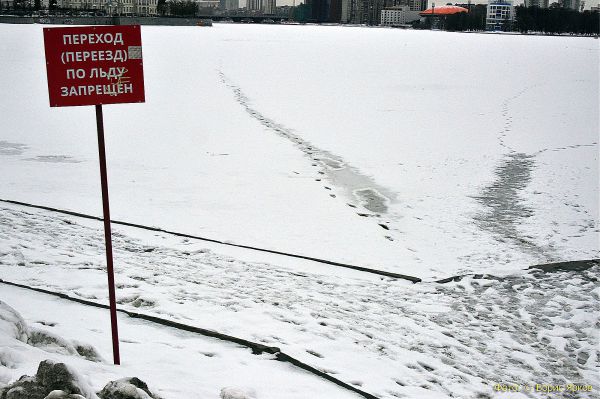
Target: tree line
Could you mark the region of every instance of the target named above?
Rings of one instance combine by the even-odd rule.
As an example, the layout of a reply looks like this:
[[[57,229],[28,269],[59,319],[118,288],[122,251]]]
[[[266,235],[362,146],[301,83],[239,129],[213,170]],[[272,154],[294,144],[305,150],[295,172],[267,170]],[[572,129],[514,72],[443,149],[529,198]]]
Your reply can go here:
[[[598,11],[590,11],[588,10],[581,12],[575,10],[559,7],[556,3],[548,8],[530,7],[520,6],[516,8],[516,15],[515,28],[522,33],[535,32],[539,32],[552,34],[571,33],[585,35],[595,35],[599,34],[600,26],[600,16]]]
[[[486,28],[486,22],[487,6],[479,4],[480,5],[471,5],[470,9],[468,13],[460,13],[449,15],[446,19],[445,29],[449,31],[484,31]]]
[[[191,17],[195,16],[198,12],[199,8],[197,3],[193,1],[189,0],[173,0],[169,1],[163,0],[158,0],[157,5],[157,12],[163,16],[167,15],[174,16],[187,17]]]
[[[598,35],[600,31],[600,16],[598,11],[592,11],[588,10],[581,12],[568,8],[560,7],[558,3],[554,3],[548,8],[517,6],[515,10],[515,17],[513,21],[507,19],[503,25],[503,31],[518,31],[522,33],[534,33],[557,34],[569,33],[583,35]],[[471,5],[469,12],[449,15],[443,19],[437,27],[449,31],[486,31],[486,17],[487,9],[485,5]],[[423,29],[431,29],[431,21],[426,21],[425,23],[417,22],[413,27]]]

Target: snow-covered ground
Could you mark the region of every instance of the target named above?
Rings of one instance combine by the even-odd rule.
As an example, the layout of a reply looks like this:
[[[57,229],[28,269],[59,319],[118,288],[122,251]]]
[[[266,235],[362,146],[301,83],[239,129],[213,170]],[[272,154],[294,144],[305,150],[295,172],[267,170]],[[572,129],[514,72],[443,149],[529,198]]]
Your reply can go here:
[[[119,227],[115,233],[117,303],[126,308],[281,348],[285,352],[345,382],[383,398],[448,398],[503,397],[504,393],[493,391],[494,384],[582,384],[600,387],[598,323],[600,304],[599,265],[584,272],[520,273],[502,278],[480,279],[467,278],[457,283],[411,283],[352,272],[342,275],[320,270],[300,271],[274,263],[245,262],[207,249],[204,244],[157,234],[152,237]],[[106,304],[107,300],[101,222],[80,224],[77,218],[2,206],[0,216],[0,278]],[[85,312],[65,310],[61,300],[41,306],[24,291],[0,287],[2,300],[14,306],[33,322],[49,311],[47,322],[71,325],[74,313],[79,323],[104,331],[102,338],[95,334],[85,342],[102,340],[102,352],[109,358],[107,311],[103,327],[86,319]],[[143,365],[141,378],[151,380],[161,373],[143,355],[123,355],[127,362]],[[124,336],[125,345],[140,342],[153,346],[157,341],[141,332],[129,331]],[[346,396],[313,393],[300,390],[299,397],[328,399]],[[194,340],[174,338],[169,342],[187,352]],[[156,377],[165,393],[175,390],[169,377]],[[58,328],[73,339],[89,336],[89,332]],[[170,364],[173,371],[189,368],[187,360]],[[262,393],[265,383],[257,380],[252,388]],[[211,384],[225,384],[224,380],[209,380]],[[528,397],[544,397],[540,392]],[[265,393],[257,397],[272,397]],[[297,384],[309,383],[298,379]]]
[[[424,278],[446,276],[469,271],[505,271],[547,261],[598,257],[598,41],[591,38],[469,34],[347,27],[215,25],[211,28],[183,27],[142,27],[147,104],[106,106],[105,119],[112,213],[115,219],[399,272]],[[92,107],[50,109],[48,105],[41,26],[1,25],[0,97],[0,197],[101,215],[94,112]]]
[[[118,379],[124,376],[141,376],[155,392],[165,399],[202,398],[219,398],[220,391],[225,388],[236,389],[259,398],[294,398],[303,399],[311,397],[346,398],[351,399],[360,397],[320,378],[286,364],[272,360],[272,355],[252,355],[250,350],[241,348],[237,345],[171,329],[159,328],[151,323],[123,317],[119,320],[122,363],[117,367],[112,365],[110,331],[107,312],[41,294],[37,294],[18,288],[3,286],[0,307],[0,386],[13,381],[23,375],[34,375],[39,362],[46,359],[64,362],[84,377],[86,384],[91,387],[90,392],[99,392],[108,381]],[[26,339],[17,340],[12,333],[13,324],[3,322],[3,307],[7,304],[25,315]]]
[[[494,384],[592,384],[595,392],[580,397],[598,397],[599,266],[580,272],[533,273],[525,270],[530,264],[600,257],[598,227],[598,41],[590,38],[444,33],[350,27],[225,25],[210,27],[142,27],[147,103],[104,107],[112,215],[115,219],[411,275],[426,281],[416,284],[311,262],[117,226],[114,230],[118,306],[277,347],[336,378],[382,398],[505,398],[507,394],[493,391]],[[167,399],[216,398],[221,387],[235,385],[254,390],[257,399],[290,397],[324,399],[350,398],[356,395],[285,364],[231,345],[120,317],[123,328],[123,368],[87,361],[64,349],[76,340],[94,346],[104,359],[111,358],[106,312],[0,284],[0,300],[20,312],[29,326],[59,336],[65,345],[37,347],[0,335],[0,385],[33,372],[42,358],[70,362],[97,391],[107,380],[135,374]],[[41,26],[0,25],[0,198],[101,215],[94,112],[92,107],[52,109],[48,106]],[[0,278],[102,303],[107,300],[102,223],[0,202]],[[433,279],[482,271],[494,276],[438,285]],[[539,393],[520,392],[510,397],[548,397]]]

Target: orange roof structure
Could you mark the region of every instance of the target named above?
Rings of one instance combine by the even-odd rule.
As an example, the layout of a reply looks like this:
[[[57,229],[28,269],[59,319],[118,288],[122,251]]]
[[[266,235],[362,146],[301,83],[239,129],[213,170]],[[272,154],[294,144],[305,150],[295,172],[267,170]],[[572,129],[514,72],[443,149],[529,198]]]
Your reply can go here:
[[[468,12],[468,9],[459,6],[449,5],[443,5],[445,6],[433,7],[419,13],[422,16],[430,16],[434,15],[437,16],[441,16],[450,15],[463,12]]]

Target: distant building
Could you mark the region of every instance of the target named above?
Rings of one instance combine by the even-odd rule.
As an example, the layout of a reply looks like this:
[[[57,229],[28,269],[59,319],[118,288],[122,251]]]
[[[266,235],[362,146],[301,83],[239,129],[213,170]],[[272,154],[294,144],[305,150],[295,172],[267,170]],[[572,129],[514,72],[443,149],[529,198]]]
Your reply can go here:
[[[262,9],[262,0],[247,0],[246,9],[249,11],[261,11]]]
[[[436,7],[434,6],[421,12],[420,11],[420,15],[424,17],[433,16],[445,16],[459,13],[468,12],[468,9],[460,6],[452,5],[445,5]]]
[[[329,2],[326,0],[306,0],[306,3],[309,8],[308,20],[312,22],[328,22],[329,15],[328,10],[329,6]]]
[[[397,5],[399,6],[386,7],[381,11],[380,26],[398,26],[407,24],[419,19],[420,17],[419,13],[415,11],[411,11],[409,5]]]
[[[460,6],[448,4],[449,5],[437,6],[433,5],[432,7],[418,13],[423,17],[428,17],[432,16],[439,17],[443,17],[459,13],[466,13],[469,11],[467,8]]]
[[[487,9],[486,22],[486,30],[491,31],[504,31],[509,30],[510,26],[515,18],[515,9],[512,0],[489,0]]]
[[[276,0],[263,0],[263,8],[262,10],[264,14],[274,15],[276,10]]]
[[[367,7],[364,9],[365,13],[363,14],[367,16],[367,20],[362,22],[371,25],[380,25],[381,10],[387,6],[385,0],[369,0],[365,2]]]
[[[381,22],[382,10],[398,6],[407,6],[410,12],[406,17],[413,20],[418,18],[418,13],[426,9],[428,0],[330,0],[334,2],[339,2],[339,7],[331,7],[332,10],[339,10],[339,19],[341,23],[365,24],[370,25],[379,25]],[[310,0],[314,2],[319,0]]]
[[[353,18],[354,17],[353,23],[372,25],[379,25],[381,16],[381,10],[388,6],[394,6],[393,2],[388,1],[384,0],[354,0],[355,7],[354,12]]]
[[[524,3],[526,7],[530,7],[535,6],[541,8],[548,8],[549,6],[549,0],[524,0]]]
[[[395,6],[386,8],[381,11],[381,16],[380,25],[385,26],[398,26],[406,24],[406,12],[409,11],[409,7],[405,5]]]
[[[339,23],[341,22],[342,10],[342,4],[343,0],[330,0],[329,13],[329,21],[333,23]]]
[[[421,12],[427,9],[428,0],[387,0],[385,3],[385,8],[396,6],[404,6],[404,5],[408,6],[410,11],[417,11]]]
[[[275,15],[279,17],[292,17],[294,8],[296,8],[289,5],[285,5],[283,6],[276,6],[275,11]]]
[[[419,13],[420,16],[429,19],[433,28],[437,28],[441,29],[444,28],[446,19],[447,16],[456,14],[461,13],[467,13],[470,11],[466,8],[449,4],[447,5],[436,7],[432,5],[432,7]]]
[[[574,10],[579,11],[581,6],[581,1],[579,0],[559,0],[560,7],[567,8]]]
[[[239,0],[220,0],[220,4],[219,7],[223,10],[238,10],[239,8]]]
[[[351,22],[351,0],[341,0],[340,21],[342,23],[347,23]]]
[[[137,0],[136,3],[137,3],[135,9],[135,14],[140,15],[156,15],[156,11],[157,3],[155,0]]]
[[[399,5],[403,5],[405,4],[409,6],[411,12],[412,11],[423,11],[427,9],[427,0],[402,0],[397,4]]]
[[[196,3],[197,3],[199,8],[219,8],[220,4],[220,0],[197,0]]]
[[[59,8],[77,9],[94,10],[103,11],[110,15],[118,14],[123,15],[135,14],[138,15],[157,15],[157,0],[58,0],[57,4]]]

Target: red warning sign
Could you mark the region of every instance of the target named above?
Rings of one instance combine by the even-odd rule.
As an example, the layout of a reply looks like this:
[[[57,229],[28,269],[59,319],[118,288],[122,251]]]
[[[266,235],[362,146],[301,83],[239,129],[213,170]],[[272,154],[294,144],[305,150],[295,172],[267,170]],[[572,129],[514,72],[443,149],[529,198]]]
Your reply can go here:
[[[139,103],[145,101],[141,36],[140,25],[130,25],[128,26],[107,26],[52,28],[44,28],[44,38],[50,107],[113,104],[120,103]]]

